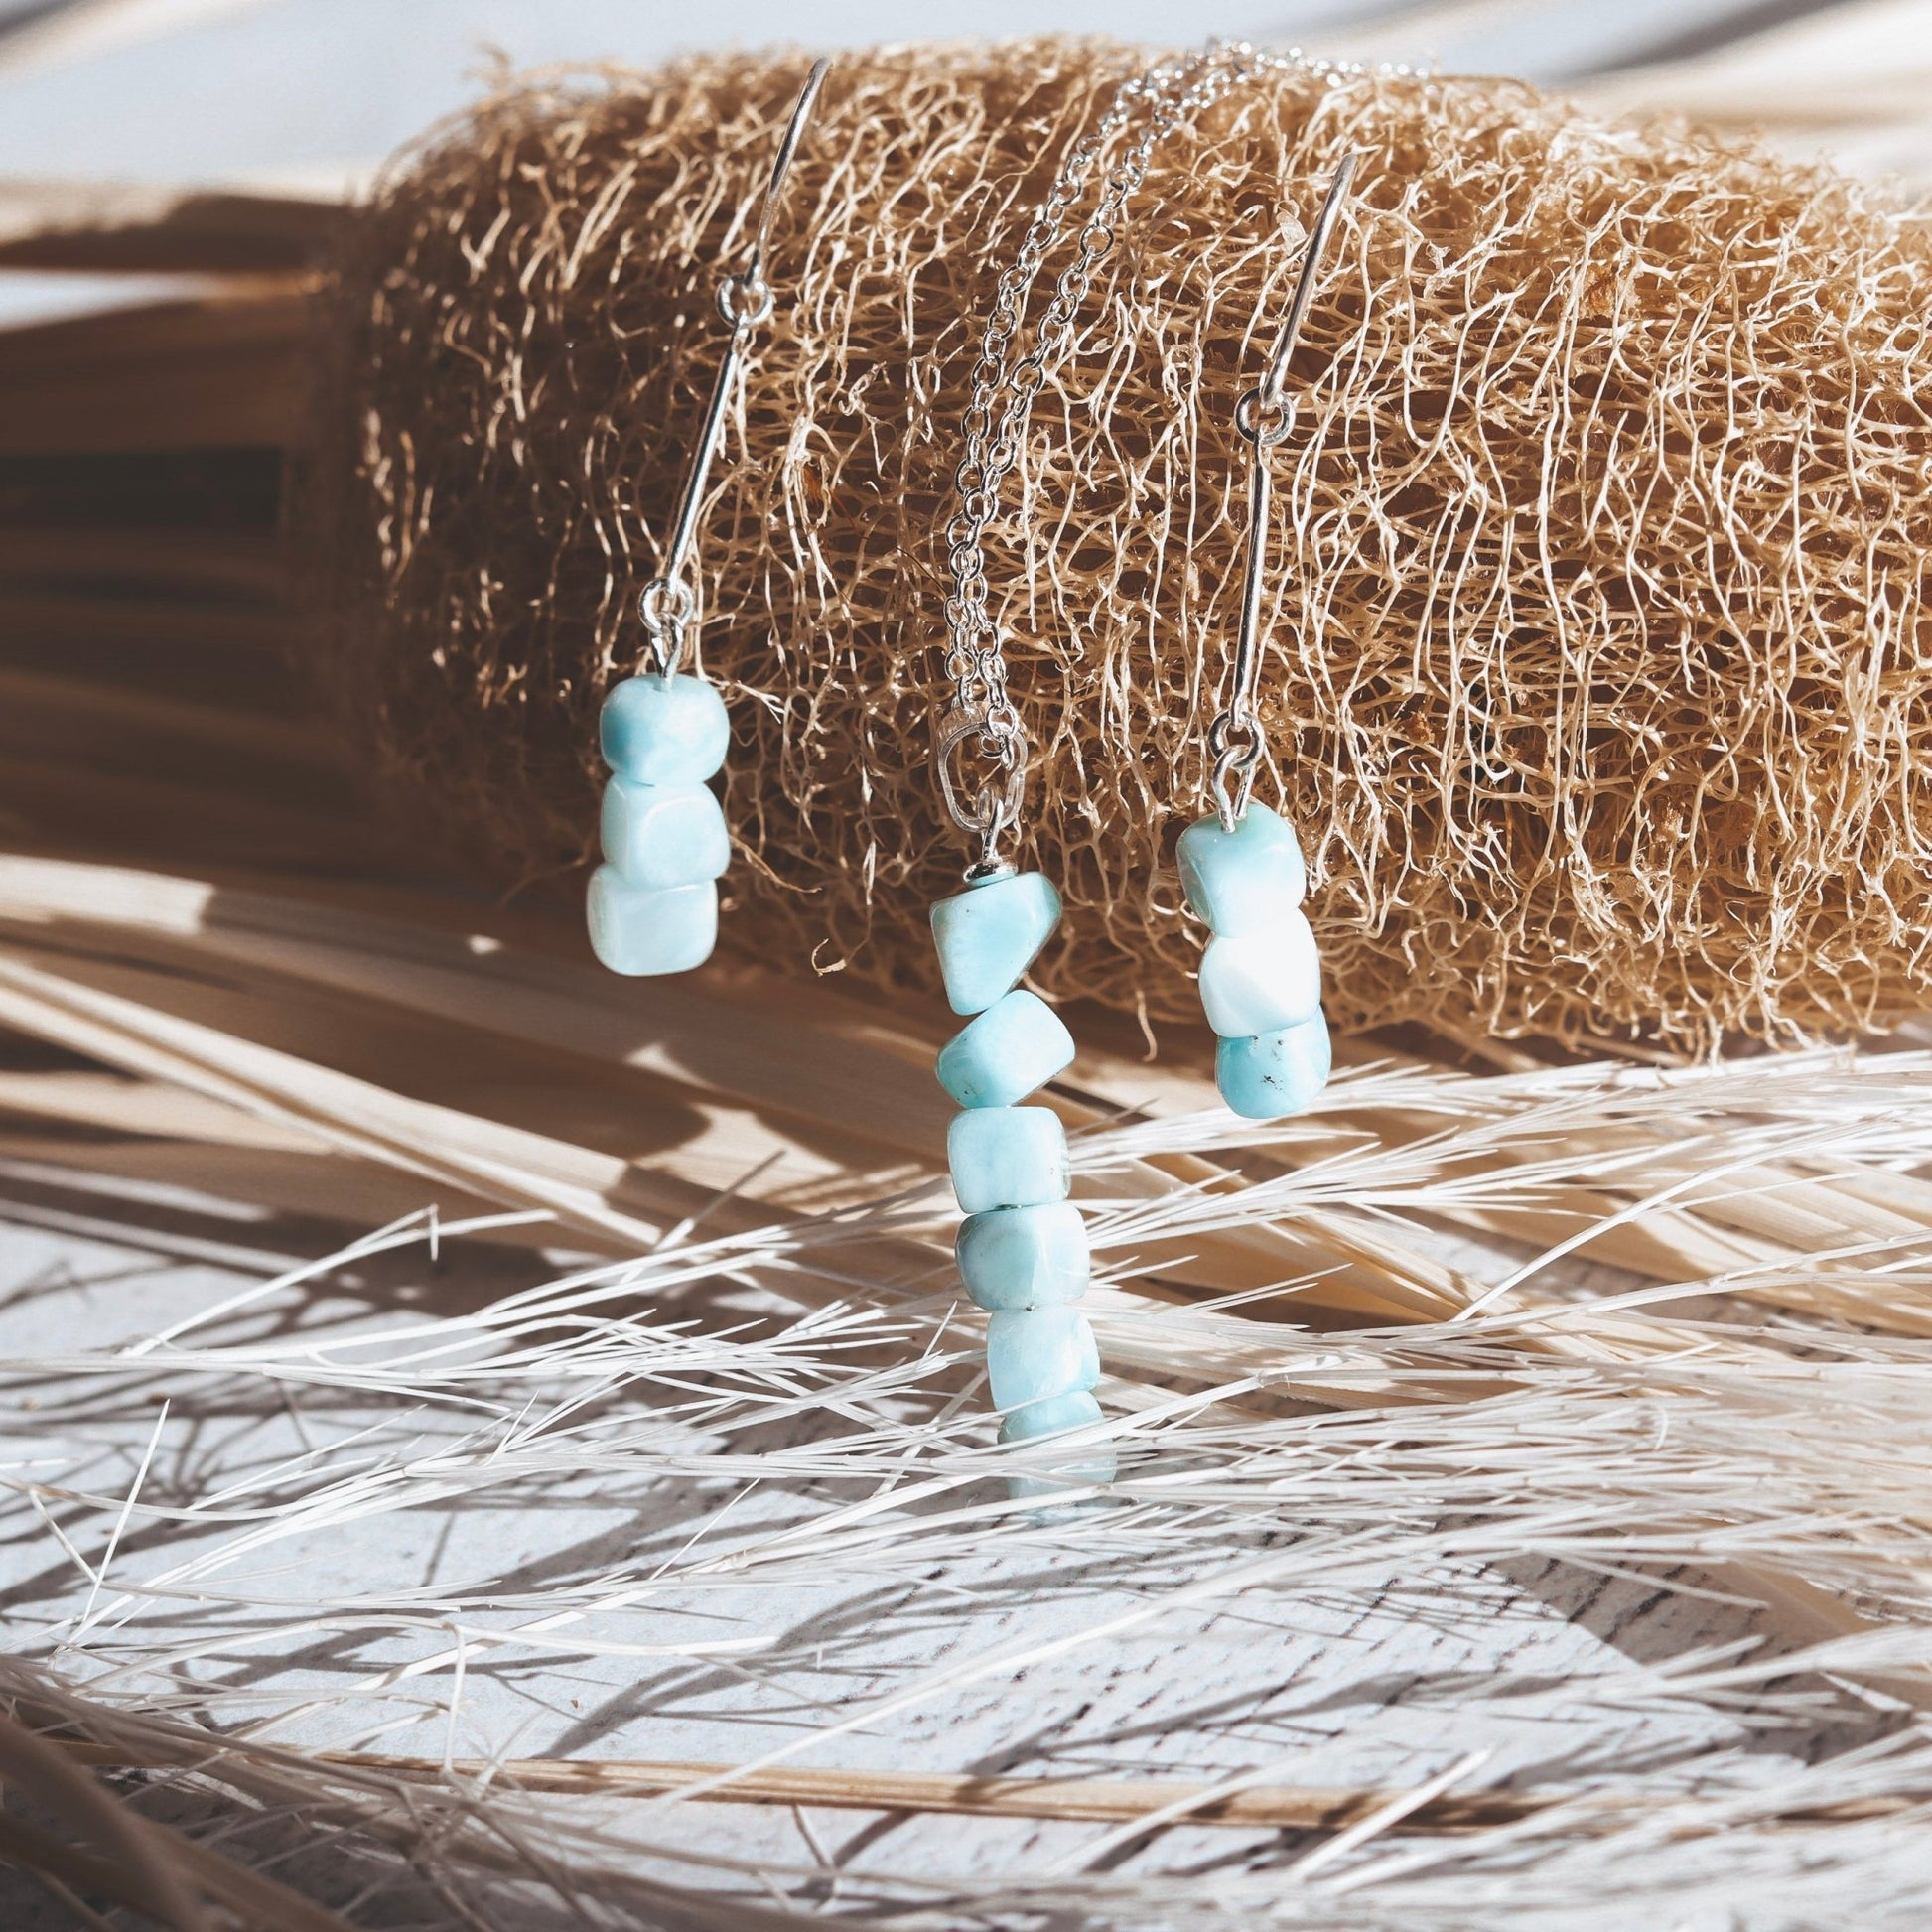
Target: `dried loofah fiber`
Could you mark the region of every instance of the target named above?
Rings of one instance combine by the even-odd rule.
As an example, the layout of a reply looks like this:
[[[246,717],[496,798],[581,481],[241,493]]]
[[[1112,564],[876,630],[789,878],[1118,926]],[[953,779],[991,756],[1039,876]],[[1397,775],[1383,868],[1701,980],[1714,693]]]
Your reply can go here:
[[[1280,452],[1262,706],[1271,751],[1257,789],[1304,830],[1334,1020],[1582,1036],[1633,1032],[1693,1051],[1734,1029],[1773,1036],[1868,1025],[1923,999],[1932,904],[1932,657],[1927,553],[1932,536],[1932,253],[1923,226],[1838,179],[1666,127],[1606,128],[1512,82],[1288,71],[1251,82],[1163,144],[1034,422],[988,555],[1035,754],[1024,850],[1062,884],[1068,918],[1035,973],[1044,990],[1192,1021],[1199,935],[1179,910],[1173,839],[1202,807],[1204,725],[1233,647],[1244,454],[1230,417],[1279,327],[1305,219],[1345,148],[1363,160],[1297,360],[1300,416]],[[506,91],[406,159],[356,227],[334,280],[304,510],[328,628],[318,672],[381,778],[510,884],[558,876],[589,856],[595,829],[597,707],[643,647],[633,596],[652,573],[724,332],[711,296],[805,68],[802,59],[715,58],[648,74],[564,74]],[[963,852],[940,815],[928,758],[959,417],[993,287],[1067,149],[1145,57],[1114,46],[1039,42],[848,56],[834,69],[778,225],[775,311],[730,430],[703,524],[704,663],[734,705],[726,940],[781,964],[932,985],[926,902],[955,886]]]

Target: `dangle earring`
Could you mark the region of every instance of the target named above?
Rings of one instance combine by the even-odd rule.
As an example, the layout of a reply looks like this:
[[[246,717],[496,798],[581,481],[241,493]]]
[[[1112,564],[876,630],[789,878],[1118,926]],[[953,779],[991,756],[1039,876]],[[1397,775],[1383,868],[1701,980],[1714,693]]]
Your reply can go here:
[[[1187,827],[1178,843],[1178,865],[1187,903],[1212,932],[1199,968],[1199,989],[1208,1024],[1218,1036],[1215,1082],[1228,1108],[1256,1121],[1286,1117],[1307,1107],[1324,1087],[1331,1067],[1330,1038],[1321,1006],[1320,965],[1312,932],[1300,906],[1306,891],[1306,866],[1296,833],[1275,811],[1250,801],[1255,772],[1265,747],[1255,703],[1260,667],[1260,602],[1271,502],[1270,453],[1286,439],[1294,419],[1294,402],[1285,393],[1287,370],[1313,284],[1356,164],[1349,154],[1337,169],[1309,242],[1281,337],[1259,385],[1239,398],[1235,427],[1251,448],[1243,588],[1229,699],[1206,733],[1217,809]]]
[[[716,940],[719,879],[728,868],[732,844],[722,808],[708,782],[723,766],[730,742],[730,715],[713,684],[680,668],[700,614],[699,581],[691,566],[708,474],[720,440],[724,417],[754,331],[770,317],[775,299],[764,273],[774,211],[829,63],[814,64],[794,106],[775,159],[746,265],[720,282],[716,302],[731,331],[714,383],[659,574],[643,587],[638,603],[651,668],[617,685],[605,700],[600,719],[601,752],[613,774],[603,793],[600,822],[603,862],[590,881],[587,909],[592,948],[605,967],[627,976],[653,976],[690,970],[708,959]]]
[[[937,718],[934,758],[944,808],[976,850],[963,891],[932,905],[931,924],[948,1001],[969,1023],[938,1054],[937,1077],[961,1109],[948,1130],[949,1169],[963,1219],[955,1247],[961,1279],[974,1302],[989,1312],[987,1368],[1004,1444],[1044,1437],[1098,1422],[1098,1357],[1090,1324],[1074,1305],[1089,1287],[1089,1248],[1080,1212],[1070,1203],[1069,1154],[1060,1118],[1047,1107],[1023,1103],[1074,1059],[1074,1039],[1050,1006],[1018,983],[1059,922],[1060,895],[1042,872],[1019,871],[1000,857],[1001,842],[1019,820],[1026,790],[1027,733],[1009,693],[1002,634],[990,612],[984,541],[1004,480],[1022,453],[1032,400],[1065,346],[1095,270],[1114,245],[1128,198],[1143,179],[1160,135],[1277,63],[1242,45],[1218,45],[1126,82],[1093,132],[1068,152],[1053,188],[996,290],[964,417],[957,510],[947,530],[950,700]],[[1079,228],[1079,251],[1042,312],[1032,352],[1008,366],[1028,295],[1105,148],[1141,122]],[[1081,1454],[1061,1478],[1102,1483],[1113,1475],[1112,1449],[1104,1444]],[[1053,1488],[1044,1478],[1017,1477],[1016,1494]]]

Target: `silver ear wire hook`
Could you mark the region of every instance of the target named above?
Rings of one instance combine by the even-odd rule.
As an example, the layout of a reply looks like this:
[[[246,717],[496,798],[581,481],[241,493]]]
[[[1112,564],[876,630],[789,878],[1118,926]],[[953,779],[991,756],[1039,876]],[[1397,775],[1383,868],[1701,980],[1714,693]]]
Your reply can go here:
[[[755,299],[761,296],[766,315],[769,309],[769,292],[764,282],[763,273],[773,220],[792,163],[831,63],[827,58],[814,63],[796,101],[774,161],[746,268],[739,280],[740,286]]]
[[[1214,761],[1212,783],[1223,827],[1231,833],[1245,813],[1265,742],[1255,707],[1260,667],[1260,606],[1272,496],[1271,451],[1286,439],[1294,423],[1294,401],[1285,394],[1289,365],[1320,267],[1358,159],[1352,152],[1342,157],[1311,233],[1283,328],[1259,385],[1243,394],[1234,412],[1237,431],[1252,447],[1243,582],[1230,700],[1209,726],[1206,743]]]
[[[732,330],[717,372],[673,523],[662,570],[639,592],[638,609],[657,671],[667,679],[677,671],[699,612],[698,591],[685,579],[711,468],[721,436],[726,409],[752,331],[769,318],[775,300],[764,271],[774,216],[795,155],[830,65],[829,59],[814,63],[795,103],[777,151],[745,266],[719,283],[717,306]]]

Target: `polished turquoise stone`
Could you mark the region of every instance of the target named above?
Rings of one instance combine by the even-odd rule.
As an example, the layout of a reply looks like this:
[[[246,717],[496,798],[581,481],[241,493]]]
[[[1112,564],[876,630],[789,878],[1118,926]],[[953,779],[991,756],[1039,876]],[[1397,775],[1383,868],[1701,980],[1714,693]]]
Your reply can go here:
[[[1199,971],[1199,990],[1208,1025],[1222,1038],[1246,1037],[1294,1026],[1311,1017],[1320,1007],[1321,983],[1318,953],[1311,929],[1300,911],[1289,911],[1267,928],[1235,935],[1217,935],[1208,942]]]
[[[612,769],[634,782],[658,786],[699,785],[722,769],[730,744],[730,720],[723,699],[707,680],[686,674],[666,678],[650,674],[628,678],[611,689],[599,718],[602,755]]]
[[[1088,1319],[1074,1308],[1062,1306],[994,1311],[988,1320],[987,1365],[994,1406],[1003,1411],[1078,1391],[1091,1391],[1098,1378],[1100,1364]]]
[[[948,1129],[948,1159],[958,1205],[970,1215],[1005,1207],[1041,1205],[1066,1198],[1071,1186],[1065,1134],[1056,1115],[1042,1107],[972,1108],[955,1116]]]
[[[723,811],[715,794],[706,785],[643,785],[614,775],[606,785],[600,814],[603,857],[633,886],[662,889],[717,880],[730,866],[731,842]]]
[[[1306,893],[1306,866],[1295,832],[1279,815],[1264,805],[1251,804],[1232,832],[1224,829],[1217,813],[1199,819],[1182,833],[1178,843],[1178,866],[1189,907],[1217,934],[1234,936],[1268,929],[1300,904]]]
[[[1009,1310],[1055,1306],[1079,1299],[1089,1286],[1090,1261],[1088,1244],[1080,1212],[1067,1201],[1050,1204],[1002,1208],[969,1216],[958,1231],[955,1253],[962,1279],[971,1299],[984,1310]]]
[[[598,959],[610,970],[627,976],[654,976],[690,970],[707,960],[715,944],[718,906],[716,885],[708,882],[665,889],[640,888],[609,865],[598,868],[590,883],[587,911],[591,941]]]
[[[1056,926],[1062,905],[1057,891],[1042,873],[1004,873],[973,884],[964,893],[936,901],[929,915],[948,1000],[956,1014],[982,1013],[1016,985]]]
[[[1324,1016],[1319,1012],[1300,1025],[1247,1037],[1222,1039],[1217,1047],[1215,1075],[1220,1094],[1231,1111],[1245,1118],[1268,1121],[1302,1112],[1323,1090],[1331,1069],[1331,1041]]]
[[[1074,1038],[1052,1008],[1029,990],[1010,991],[972,1021],[940,1050],[935,1071],[942,1087],[964,1108],[1005,1107],[1019,1102],[1067,1066],[1075,1056]]]

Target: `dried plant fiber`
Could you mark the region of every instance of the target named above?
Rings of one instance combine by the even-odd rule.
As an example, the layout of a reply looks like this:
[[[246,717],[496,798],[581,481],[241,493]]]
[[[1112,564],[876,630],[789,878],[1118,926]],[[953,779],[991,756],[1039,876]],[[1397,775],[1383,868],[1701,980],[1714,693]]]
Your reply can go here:
[[[1297,233],[1344,149],[1362,165],[1295,368],[1302,404],[1279,466],[1261,703],[1270,752],[1258,787],[1304,830],[1334,1019],[1600,1037],[1630,1031],[1693,1052],[1732,1030],[1784,1037],[1877,1024],[1924,999],[1932,903],[1927,539],[1932,533],[1932,242],[1875,191],[1668,125],[1602,126],[1516,82],[1306,70],[1256,80],[1163,143],[1033,424],[988,554],[1034,755],[1025,850],[1062,883],[1068,915],[1036,981],[1155,1019],[1194,1017],[1198,945],[1171,870],[1176,828],[1201,809],[1202,727],[1232,652],[1244,472],[1230,412],[1272,342],[1298,260]],[[383,781],[509,885],[571,876],[594,842],[597,706],[642,649],[633,596],[652,574],[723,333],[710,296],[804,67],[790,57],[696,59],[652,74],[568,73],[507,90],[404,160],[347,240],[334,283],[305,508],[326,623],[319,675]],[[930,984],[924,904],[954,885],[960,850],[939,816],[928,756],[957,422],[993,287],[1063,155],[1146,54],[1102,44],[1035,41],[986,49],[914,47],[840,60],[776,236],[777,309],[733,421],[703,523],[704,664],[733,702],[727,940],[780,967]]]

